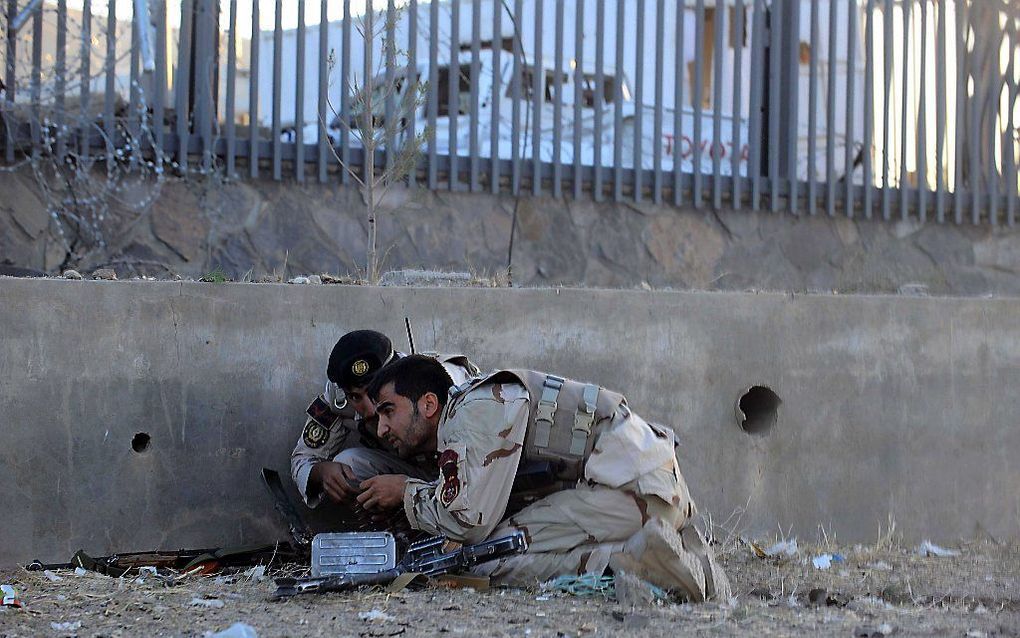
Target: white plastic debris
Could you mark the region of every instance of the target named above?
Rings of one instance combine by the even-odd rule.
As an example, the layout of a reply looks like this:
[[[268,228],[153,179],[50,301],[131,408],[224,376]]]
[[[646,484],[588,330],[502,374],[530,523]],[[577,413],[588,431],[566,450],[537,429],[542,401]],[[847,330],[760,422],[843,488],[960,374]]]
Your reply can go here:
[[[17,592],[13,586],[8,584],[0,585],[0,593],[2,593],[2,606],[23,607]]]
[[[194,606],[200,606],[219,609],[224,607],[225,603],[219,599],[205,599],[196,597],[192,599],[190,604]]]
[[[293,284],[309,284],[311,283],[308,277],[304,276],[298,276],[289,280],[288,283]]]
[[[959,556],[960,552],[959,551],[947,549],[934,544],[930,540],[926,540],[917,548],[917,553],[921,556],[929,556],[944,557]]]
[[[82,567],[76,567],[74,571],[75,576],[81,577],[82,576],[86,575],[87,571]]]
[[[254,627],[242,622],[236,622],[227,629],[216,633],[206,633],[207,638],[258,638],[257,632]]]
[[[143,566],[138,569],[139,573],[142,574],[148,573],[153,575],[157,575],[157,568],[153,566]]]
[[[795,556],[798,552],[797,538],[793,539],[777,542],[765,551],[766,555],[773,557],[782,555],[791,556]]]
[[[383,622],[395,620],[395,617],[384,612],[378,609],[372,609],[371,611],[363,612],[359,612],[358,617],[362,620],[372,622],[376,621]]]
[[[832,558],[833,558],[831,554],[822,554],[813,558],[812,563],[815,568],[821,570],[827,570],[831,566]]]
[[[43,574],[45,578],[52,582],[58,582],[64,579],[57,575],[53,572],[49,570],[43,570]]]
[[[82,626],[82,621],[75,621],[73,622],[51,622],[50,625],[53,630],[61,632],[77,632]]]
[[[260,566],[255,566],[245,571],[244,575],[248,580],[259,582],[263,581],[265,577],[266,567],[265,565],[258,565]]]

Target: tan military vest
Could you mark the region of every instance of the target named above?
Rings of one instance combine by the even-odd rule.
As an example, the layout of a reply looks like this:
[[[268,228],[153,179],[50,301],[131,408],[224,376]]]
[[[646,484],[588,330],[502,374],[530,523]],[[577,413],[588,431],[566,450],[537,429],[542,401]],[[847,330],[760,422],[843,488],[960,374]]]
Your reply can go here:
[[[601,427],[610,422],[626,400],[622,395],[593,384],[589,384],[537,371],[515,369],[497,371],[471,380],[453,389],[450,396],[453,402],[473,388],[490,383],[519,383],[525,387],[530,397],[530,414],[520,468],[540,462],[550,462],[557,481],[573,483],[583,478],[585,462],[590,455]]]

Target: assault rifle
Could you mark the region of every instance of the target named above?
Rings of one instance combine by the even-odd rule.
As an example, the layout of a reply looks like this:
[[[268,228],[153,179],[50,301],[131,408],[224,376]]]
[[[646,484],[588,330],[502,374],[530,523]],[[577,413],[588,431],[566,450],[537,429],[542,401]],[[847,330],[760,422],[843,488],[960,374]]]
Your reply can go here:
[[[40,571],[50,569],[74,569],[79,567],[114,577],[136,574],[141,567],[170,568],[184,573],[200,568],[201,573],[209,573],[222,568],[266,564],[273,559],[289,562],[301,560],[307,555],[294,548],[290,543],[280,542],[267,544],[220,548],[190,549],[163,551],[159,550],[144,552],[121,553],[94,558],[80,549],[68,563],[46,563],[36,560],[24,567],[30,571]]]
[[[527,541],[523,532],[517,531],[507,536],[472,545],[465,545],[448,552],[442,551],[448,540],[440,535],[410,545],[402,560],[394,567],[370,573],[343,573],[317,577],[301,578],[279,578],[275,581],[277,588],[269,600],[279,600],[303,593],[319,593],[350,590],[362,586],[389,584],[404,574],[420,574],[431,576],[460,572],[478,564],[525,552],[527,548]]]

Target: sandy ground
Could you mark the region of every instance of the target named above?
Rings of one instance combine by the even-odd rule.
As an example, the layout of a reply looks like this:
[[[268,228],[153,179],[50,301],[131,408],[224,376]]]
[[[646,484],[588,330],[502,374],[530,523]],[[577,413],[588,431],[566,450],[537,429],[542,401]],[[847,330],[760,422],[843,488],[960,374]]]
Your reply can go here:
[[[919,557],[916,548],[800,545],[797,555],[762,559],[744,542],[720,552],[736,594],[723,604],[678,604],[663,602],[628,607],[599,594],[587,597],[537,590],[496,589],[486,590],[435,588],[389,594],[375,590],[298,597],[284,602],[268,602],[272,578],[261,580],[239,574],[217,577],[190,577],[169,588],[150,575],[143,582],[61,570],[60,581],[50,581],[40,572],[0,570],[0,582],[15,585],[25,605],[23,609],[7,607],[0,609],[0,636],[199,636],[221,631],[240,621],[254,627],[259,636],[431,636],[436,634],[514,636],[647,636],[684,634],[794,636],[906,636],[925,635],[969,637],[1020,636],[1020,544],[1000,545],[988,542],[963,545],[958,557]],[[824,552],[841,554],[846,558],[825,570],[815,568],[811,559]]]

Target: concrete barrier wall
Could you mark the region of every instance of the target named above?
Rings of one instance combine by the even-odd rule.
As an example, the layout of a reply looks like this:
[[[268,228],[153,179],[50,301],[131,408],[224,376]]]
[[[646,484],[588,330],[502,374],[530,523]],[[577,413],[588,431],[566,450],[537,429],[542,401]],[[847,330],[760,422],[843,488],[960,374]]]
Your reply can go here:
[[[338,336],[351,328],[378,327],[403,341],[403,317],[412,317],[419,348],[467,352],[483,366],[530,366],[597,382],[626,393],[637,412],[675,427],[680,436],[682,466],[702,511],[719,521],[746,507],[738,526],[748,535],[774,533],[780,528],[813,539],[819,525],[846,542],[870,542],[891,518],[906,538],[945,541],[987,533],[1000,538],[1020,531],[1020,331],[1020,300],[534,289],[437,289],[0,279],[0,460],[5,473],[0,498],[4,532],[0,564],[33,559],[66,560],[79,546],[93,552],[231,544],[283,537],[283,529],[256,475],[264,464],[285,471],[307,402],[320,390],[329,349]],[[783,400],[777,424],[765,435],[748,435],[735,423],[734,403],[745,388],[758,383],[771,387]],[[141,431],[152,437],[147,451],[134,452],[131,439]]]

